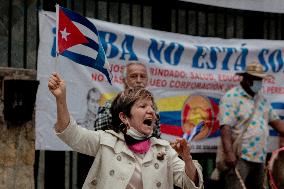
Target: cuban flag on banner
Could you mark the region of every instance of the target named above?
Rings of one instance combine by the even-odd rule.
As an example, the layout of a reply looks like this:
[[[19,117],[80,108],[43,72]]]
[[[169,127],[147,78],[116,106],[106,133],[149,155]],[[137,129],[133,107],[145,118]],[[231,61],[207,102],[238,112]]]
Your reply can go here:
[[[61,55],[79,64],[87,66],[98,70],[105,75],[109,83],[111,84],[112,76],[108,62],[103,48],[100,42],[98,32],[94,24],[84,17],[79,14],[58,5],[56,5],[56,22],[57,26],[56,35],[56,52]]]

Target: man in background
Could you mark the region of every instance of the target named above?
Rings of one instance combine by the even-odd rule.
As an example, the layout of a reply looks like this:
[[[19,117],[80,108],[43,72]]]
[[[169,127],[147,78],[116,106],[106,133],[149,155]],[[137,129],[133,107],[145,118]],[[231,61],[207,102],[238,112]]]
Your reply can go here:
[[[127,63],[123,71],[123,78],[124,88],[138,88],[136,87],[146,88],[148,84],[149,78],[149,74],[146,65],[142,63],[138,62],[131,62]],[[108,129],[111,124],[111,112],[110,114],[111,101],[107,101],[104,106],[99,108],[99,110],[97,118],[94,126],[95,130],[104,130]],[[153,136],[160,138],[160,130],[159,119],[158,120],[153,131]],[[156,107],[156,114],[158,118],[159,118],[158,112]]]
[[[261,93],[261,90],[263,81],[267,76],[264,72],[261,64],[257,62],[254,62],[246,66],[246,71],[237,75],[242,75],[242,80],[239,85],[231,89],[221,98],[219,106],[219,115],[222,143],[225,156],[225,162],[229,169],[228,171],[224,172],[225,189],[236,189],[243,188],[242,183],[249,189],[258,188],[262,188],[263,184],[264,175],[269,133],[269,129],[268,125],[272,126],[275,130],[279,132],[281,136],[284,136],[284,123],[272,108],[270,102],[267,101]],[[233,141],[242,134],[242,136],[239,144],[240,148],[240,154],[236,154],[233,151]]]

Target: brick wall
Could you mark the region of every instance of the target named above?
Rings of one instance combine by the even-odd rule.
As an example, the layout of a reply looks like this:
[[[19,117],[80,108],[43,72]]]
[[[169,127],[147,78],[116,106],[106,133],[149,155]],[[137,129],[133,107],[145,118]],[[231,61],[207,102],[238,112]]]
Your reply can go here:
[[[3,112],[4,107],[3,82],[4,79],[14,79],[35,80],[36,76],[36,70],[30,70],[7,68],[0,68],[0,99],[1,97],[0,106],[0,170],[0,189],[14,189],[18,188],[27,189],[34,189],[34,171],[35,149],[35,130],[34,115],[32,120],[20,125],[14,125],[10,123],[5,122]]]

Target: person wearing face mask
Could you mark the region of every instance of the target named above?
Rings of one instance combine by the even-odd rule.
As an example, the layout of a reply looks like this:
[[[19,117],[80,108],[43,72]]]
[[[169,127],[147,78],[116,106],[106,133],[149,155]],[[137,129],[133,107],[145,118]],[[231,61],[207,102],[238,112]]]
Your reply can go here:
[[[57,108],[57,121],[54,128],[55,134],[75,151],[96,157],[91,167],[82,189],[96,188],[97,189],[108,189],[112,188],[121,189],[151,189],[155,188],[168,189],[173,189],[174,184],[184,189],[204,189],[202,172],[200,164],[191,158],[190,151],[190,147],[186,140],[178,138],[171,144],[168,141],[152,137],[153,128],[157,119],[154,107],[155,106],[154,99],[151,93],[143,88],[129,88],[118,94],[112,103],[111,107],[112,121],[112,129],[104,131],[92,131],[79,126],[69,113],[66,100],[66,84],[56,72],[49,78],[48,87],[51,93],[55,96]]]
[[[140,62],[136,61],[130,61],[132,62],[127,62],[125,66],[122,71],[122,77],[123,79],[124,89],[133,88],[146,88],[148,84],[149,76],[148,70],[146,65]],[[98,108],[97,114],[94,122],[93,123],[92,129],[95,130],[106,130],[110,128],[111,127],[111,123],[112,117],[110,110],[112,100],[108,100],[104,105]],[[91,164],[92,163],[94,158],[83,154],[78,153],[78,172],[80,172],[80,176],[77,179],[78,185],[81,186],[87,174],[88,168]],[[160,132],[160,127],[159,114],[157,109],[155,106],[156,115],[158,119],[156,120],[153,132],[153,136],[160,138],[161,133]]]
[[[270,103],[264,97],[261,92],[263,81],[268,75],[264,72],[261,64],[255,61],[247,65],[245,72],[237,73],[238,75],[243,76],[239,86],[234,87],[224,94],[219,103],[219,117],[221,133],[221,139],[224,151],[226,165],[229,169],[222,173],[222,177],[224,180],[225,189],[237,189],[242,188],[243,183],[248,189],[253,188],[262,188],[263,184],[269,132],[269,125],[279,132],[281,136],[284,136],[284,123],[272,108]],[[239,137],[240,139],[238,145],[240,154],[236,154],[233,151],[233,142]]]

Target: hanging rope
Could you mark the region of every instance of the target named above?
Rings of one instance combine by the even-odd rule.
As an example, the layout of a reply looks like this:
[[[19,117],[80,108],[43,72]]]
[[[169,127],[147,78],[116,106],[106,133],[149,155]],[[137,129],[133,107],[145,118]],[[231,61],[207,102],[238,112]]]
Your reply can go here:
[[[234,169],[237,176],[241,184],[242,188],[243,189],[247,189],[243,180],[239,172],[235,166],[235,169]]]

